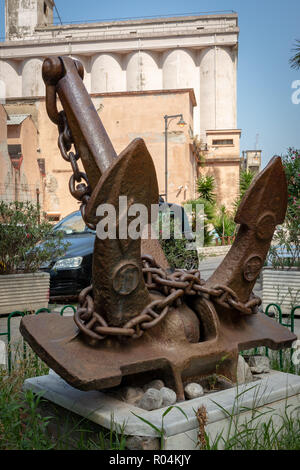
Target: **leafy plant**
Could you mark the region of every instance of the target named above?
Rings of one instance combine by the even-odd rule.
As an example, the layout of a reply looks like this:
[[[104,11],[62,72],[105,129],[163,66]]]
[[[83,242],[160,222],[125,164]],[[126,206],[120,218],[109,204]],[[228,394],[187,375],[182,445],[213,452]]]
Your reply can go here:
[[[205,155],[207,151],[207,148],[206,143],[205,145],[203,141],[197,134],[193,139],[193,148],[197,159],[200,166],[203,166],[205,162]]]
[[[206,175],[208,176],[200,176],[197,181],[197,191],[199,195],[200,198],[205,200],[212,204],[215,204],[216,200],[215,189],[215,181],[214,176],[210,175]]]
[[[187,249],[187,244],[190,242],[183,235],[182,238],[175,238],[174,220],[170,220],[170,237],[165,240],[162,236],[163,227],[160,231],[159,241],[169,264],[172,269],[178,268],[179,269],[198,269],[199,260],[198,255],[196,250],[191,250]]]
[[[215,216],[215,212],[216,208],[214,203],[212,203],[207,200],[203,198],[197,198],[199,199],[189,200],[185,203],[192,205],[192,229],[195,234],[196,230],[196,205],[203,205],[204,217],[203,227],[204,231],[204,239],[203,241],[205,246],[209,246],[212,242],[214,237],[212,233],[213,225],[213,220]]]
[[[44,219],[40,221],[39,209],[36,205],[29,202],[10,202],[0,201],[0,274],[10,274],[22,272],[27,273],[37,271],[41,264],[63,255],[68,244],[62,242],[63,234],[58,232],[54,233],[52,225]],[[38,244],[43,241],[39,246]]]
[[[273,238],[273,243],[269,252],[269,261],[274,269],[279,269],[295,267],[300,269],[300,188],[300,151],[289,147],[287,155],[281,157],[287,180],[288,190],[288,204],[286,216],[283,225],[279,226],[276,231]]]
[[[237,199],[235,200],[234,205],[235,210],[236,212],[238,208],[244,195],[250,186],[252,182],[255,175],[254,174],[251,170],[244,170],[240,172],[239,185],[239,195]]]
[[[235,235],[236,231],[236,227],[237,227],[232,216],[223,204],[219,210],[218,214],[214,219],[213,223],[216,231],[219,237],[231,237]]]

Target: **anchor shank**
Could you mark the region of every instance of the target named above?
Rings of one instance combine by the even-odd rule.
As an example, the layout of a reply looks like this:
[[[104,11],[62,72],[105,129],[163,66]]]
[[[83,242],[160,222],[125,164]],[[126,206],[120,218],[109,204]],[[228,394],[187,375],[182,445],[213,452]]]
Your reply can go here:
[[[89,95],[86,90],[74,60],[68,57],[46,58],[43,67],[43,76],[46,86],[52,80],[62,105],[67,118],[68,125],[71,131],[75,147],[80,156],[91,187],[93,190],[101,176],[112,164],[117,155],[107,133],[95,108]],[[56,73],[60,67],[60,76]],[[48,93],[52,92],[51,86]],[[56,74],[56,78],[52,76]]]

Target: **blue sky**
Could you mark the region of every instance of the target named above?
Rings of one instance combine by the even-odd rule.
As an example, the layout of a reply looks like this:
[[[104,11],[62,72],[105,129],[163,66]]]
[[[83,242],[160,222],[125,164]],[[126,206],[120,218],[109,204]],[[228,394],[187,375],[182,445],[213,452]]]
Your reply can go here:
[[[254,149],[258,134],[258,148],[263,149],[263,164],[267,163],[274,154],[283,155],[289,146],[300,148],[300,104],[296,105],[292,103],[291,96],[294,91],[291,87],[294,80],[300,80],[300,71],[291,70],[288,62],[296,38],[300,39],[300,0],[185,0],[185,2],[174,0],[143,2],[135,0],[102,2],[98,0],[56,0],[56,4],[63,22],[155,16],[187,14],[225,10],[233,10],[238,13],[240,30],[238,74],[238,127],[242,129],[241,150]],[[0,37],[4,37],[4,0],[0,0]]]

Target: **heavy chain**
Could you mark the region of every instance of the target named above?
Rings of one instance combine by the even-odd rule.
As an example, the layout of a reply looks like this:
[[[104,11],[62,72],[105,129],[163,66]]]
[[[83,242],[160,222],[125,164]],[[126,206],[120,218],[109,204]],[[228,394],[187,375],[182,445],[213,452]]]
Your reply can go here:
[[[165,296],[161,299],[154,300],[147,305],[141,313],[130,320],[121,327],[110,327],[102,316],[94,310],[94,301],[92,295],[92,285],[83,290],[79,296],[79,305],[74,317],[75,322],[81,331],[94,340],[101,340],[108,336],[126,336],[134,338],[140,338],[145,331],[153,327],[163,320],[173,306],[180,306],[183,296],[203,296],[226,308],[233,308],[246,315],[256,313],[261,302],[260,298],[254,296],[246,303],[241,302],[235,292],[227,286],[219,285],[212,288],[205,287],[205,281],[201,279],[199,270],[189,270],[177,269],[172,273],[167,273],[163,268],[159,266],[151,256],[145,254],[142,258],[145,284],[148,289],[158,291]],[[59,133],[58,144],[62,157],[71,164],[73,173],[69,181],[69,188],[72,196],[82,203],[80,208],[83,219],[88,227],[95,231],[95,226],[85,220],[85,209],[91,195],[91,190],[86,174],[80,171],[78,166],[79,154],[70,151],[74,141],[67,122],[65,112],[61,111],[58,115],[58,123]]]
[[[172,273],[167,273],[163,268],[159,266],[151,256],[147,255],[143,255],[142,259],[143,265],[143,273],[146,286],[149,290],[159,291],[165,296],[160,299],[154,300],[148,304],[140,314],[130,320],[121,327],[114,327],[108,326],[103,316],[94,311],[94,302],[92,296],[92,285],[83,290],[79,296],[79,306],[74,317],[75,322],[81,331],[92,339],[101,340],[108,336],[125,336],[135,338],[141,337],[145,331],[153,327],[162,321],[172,307],[176,307],[180,305],[184,296],[200,296],[205,297],[226,308],[233,308],[245,315],[257,313],[258,307],[261,303],[261,299],[253,295],[250,300],[246,303],[241,302],[233,290],[226,286],[220,285],[211,288],[205,287],[205,281],[202,279],[198,270],[191,270],[177,269]]]
[[[94,231],[96,227],[92,224],[88,223],[85,219],[85,209],[91,195],[91,190],[86,173],[80,172],[77,161],[78,161],[80,157],[78,153],[71,152],[70,150],[74,141],[70,129],[68,125],[66,116],[64,111],[61,111],[58,115],[58,127],[59,131],[58,144],[62,157],[71,164],[73,173],[69,181],[69,190],[74,198],[81,202],[80,208],[83,219],[88,227]]]

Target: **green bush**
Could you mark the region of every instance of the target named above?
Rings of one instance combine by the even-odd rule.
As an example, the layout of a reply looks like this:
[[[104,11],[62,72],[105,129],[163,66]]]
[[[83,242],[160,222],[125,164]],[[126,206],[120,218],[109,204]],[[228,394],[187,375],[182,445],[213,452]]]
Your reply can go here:
[[[40,220],[39,208],[36,205],[29,202],[8,202],[0,201],[0,274],[28,273],[37,272],[41,264],[63,255],[68,244],[62,242],[63,233],[53,233],[53,226],[44,219]]]
[[[181,239],[174,236],[175,231],[174,226],[174,220],[170,220],[170,237],[166,239],[163,238],[163,226],[164,222],[163,218],[162,218],[159,236],[159,240],[167,260],[171,268],[186,269],[188,270],[193,269],[198,269],[199,260],[198,255],[196,250],[187,250],[187,244],[191,242],[189,241],[183,235]],[[179,232],[181,231],[178,226]]]
[[[231,237],[235,235],[237,226],[235,222],[233,217],[229,211],[227,211],[225,206],[223,204],[219,210],[217,215],[214,219],[213,221],[214,227],[219,237]]]
[[[287,180],[288,190],[288,205],[285,220],[283,224],[277,228],[273,238],[274,243],[271,247],[269,253],[269,259],[274,269],[281,269],[285,267],[297,267],[300,269],[300,187],[300,150],[296,150],[293,148],[289,148],[287,155],[281,157]]]
[[[201,199],[203,199],[207,201],[212,204],[215,204],[216,200],[215,189],[215,183],[214,176],[210,175],[206,176],[200,176],[197,181],[197,191]]]
[[[192,200],[188,200],[185,204],[190,204],[192,207],[192,229],[195,234],[196,230],[196,205],[203,205],[204,215],[204,246],[209,246],[212,242],[214,237],[212,233],[213,219],[214,221],[216,207],[215,204],[211,202],[206,199],[200,197],[200,198]]]
[[[252,182],[255,175],[254,174],[251,170],[244,170],[240,172],[239,185],[239,195],[235,201],[234,204],[234,208],[235,212],[236,212],[239,206],[244,195],[250,186]]]

